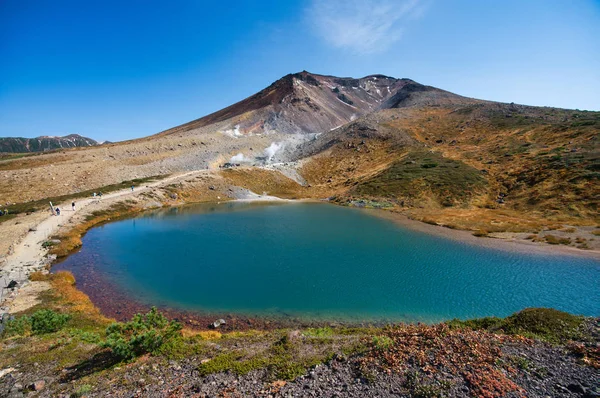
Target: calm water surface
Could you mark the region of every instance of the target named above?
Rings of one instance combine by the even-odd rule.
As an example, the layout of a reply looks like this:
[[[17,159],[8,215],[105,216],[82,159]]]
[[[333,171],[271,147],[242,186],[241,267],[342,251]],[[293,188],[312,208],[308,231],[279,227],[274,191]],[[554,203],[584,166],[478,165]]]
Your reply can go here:
[[[200,311],[238,313],[249,315],[287,315],[304,317],[358,320],[378,319],[435,321],[457,317],[505,316],[526,307],[551,307],[574,313],[600,316],[600,262],[594,259],[548,254],[532,254],[491,249],[459,242],[408,229],[358,210],[325,204],[301,203],[264,205],[235,203],[217,205],[203,205],[160,211],[94,228],[84,237],[82,250],[55,267],[72,271],[78,279],[91,273],[99,274],[118,289],[122,289],[138,302]]]

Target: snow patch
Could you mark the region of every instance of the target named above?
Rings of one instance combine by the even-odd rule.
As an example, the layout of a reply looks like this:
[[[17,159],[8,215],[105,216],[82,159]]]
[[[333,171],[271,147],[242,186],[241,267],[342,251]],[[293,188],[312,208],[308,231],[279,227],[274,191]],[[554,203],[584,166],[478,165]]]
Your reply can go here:
[[[357,109],[356,107],[345,102],[336,97],[337,100],[345,105],[352,107],[356,109]]]

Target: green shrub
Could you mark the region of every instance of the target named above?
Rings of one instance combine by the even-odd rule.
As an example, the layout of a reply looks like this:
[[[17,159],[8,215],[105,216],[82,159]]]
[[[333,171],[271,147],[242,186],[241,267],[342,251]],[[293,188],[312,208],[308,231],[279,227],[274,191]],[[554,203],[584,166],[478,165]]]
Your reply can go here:
[[[28,316],[22,316],[9,321],[8,321],[5,328],[3,332],[4,337],[16,336],[20,336],[28,334],[31,332],[31,322]]]
[[[463,321],[456,319],[449,321],[448,325],[453,328],[460,327],[466,327],[477,330],[486,330],[494,332],[502,331],[507,334],[516,334],[553,343],[562,343],[572,340],[579,339],[583,337],[580,327],[584,321],[583,317],[574,315],[564,312],[549,308],[527,308],[504,319],[493,317],[488,317]]]
[[[373,336],[372,342],[375,349],[380,351],[384,351],[392,347],[394,343],[394,342],[390,337],[386,336]]]
[[[80,329],[76,329],[71,331],[71,337],[75,337],[82,341],[83,342],[93,344],[97,344],[101,342],[101,340],[100,336],[96,333],[92,332],[84,331]]]
[[[30,333],[38,335],[57,332],[64,327],[66,323],[70,320],[71,316],[66,314],[61,314],[51,310],[44,309],[36,311],[32,316],[22,316],[8,322],[3,333],[5,337],[20,335],[26,335]]]
[[[88,384],[85,384],[81,386],[72,394],[71,395],[72,398],[77,398],[85,396],[91,392],[93,388],[92,386]]]
[[[149,353],[153,354],[160,353],[161,348],[168,344],[172,344],[172,340],[181,338],[181,333],[182,325],[175,321],[170,321],[160,313],[153,307],[146,315],[136,314],[130,322],[122,323],[114,323],[109,326],[106,331],[106,340],[102,344],[103,347],[110,348],[114,354],[123,359],[131,359],[137,356]]]
[[[502,324],[502,328],[506,333],[513,334],[519,334],[528,337],[538,338],[547,341],[557,343],[580,338],[582,334],[580,328],[585,318],[549,308],[528,308],[506,318]]]
[[[61,314],[51,310],[43,309],[37,311],[32,315],[30,319],[31,323],[31,327],[32,333],[37,334],[43,334],[56,332],[59,330],[70,320],[71,316],[66,314]]]

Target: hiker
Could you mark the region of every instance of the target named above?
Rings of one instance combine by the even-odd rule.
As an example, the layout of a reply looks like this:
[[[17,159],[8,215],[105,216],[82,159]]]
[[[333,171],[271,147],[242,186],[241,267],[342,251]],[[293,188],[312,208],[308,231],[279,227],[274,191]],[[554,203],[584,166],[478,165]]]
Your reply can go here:
[[[103,196],[102,192],[99,192],[99,198],[102,199],[102,194]]]
[[[72,202],[72,211],[75,211],[75,202]]]
[[[92,196],[94,197],[92,198],[96,198],[97,195],[95,191]]]
[[[131,190],[133,193],[134,189],[134,185],[131,185]]]
[[[55,209],[55,211],[57,216],[60,216],[60,210],[57,206]]]

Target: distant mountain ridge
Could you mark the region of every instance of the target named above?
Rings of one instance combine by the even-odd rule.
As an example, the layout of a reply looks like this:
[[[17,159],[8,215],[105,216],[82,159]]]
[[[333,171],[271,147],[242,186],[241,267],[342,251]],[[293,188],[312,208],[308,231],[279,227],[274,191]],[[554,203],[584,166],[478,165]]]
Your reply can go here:
[[[99,145],[99,143],[93,139],[81,136],[77,134],[71,134],[63,137],[53,136],[42,136],[34,138],[12,137],[0,137],[0,152],[7,153],[17,153],[40,152],[56,149],[79,147],[87,147]]]

